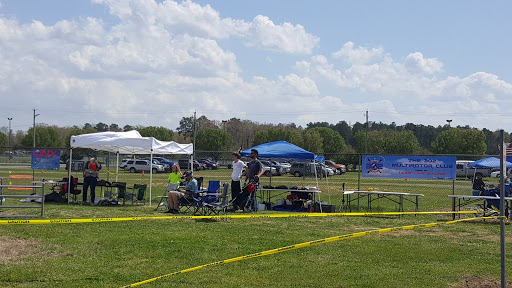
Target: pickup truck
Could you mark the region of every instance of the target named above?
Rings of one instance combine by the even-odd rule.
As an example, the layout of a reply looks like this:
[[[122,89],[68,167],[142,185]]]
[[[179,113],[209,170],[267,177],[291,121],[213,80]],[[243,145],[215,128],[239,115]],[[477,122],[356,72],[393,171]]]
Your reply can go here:
[[[456,163],[456,177],[463,177],[472,178],[476,175],[480,175],[483,177],[490,177],[492,170],[493,169],[487,168],[476,168],[469,166],[469,164],[475,161],[465,160],[457,160]]]

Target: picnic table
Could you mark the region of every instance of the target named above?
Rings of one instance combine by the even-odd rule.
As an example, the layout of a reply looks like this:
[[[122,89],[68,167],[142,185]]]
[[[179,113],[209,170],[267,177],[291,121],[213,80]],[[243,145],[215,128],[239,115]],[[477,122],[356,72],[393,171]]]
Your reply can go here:
[[[352,211],[351,204],[353,201],[357,201],[357,208],[360,212],[360,203],[362,198],[367,198],[367,206],[370,212],[372,211],[372,202],[381,199],[385,199],[393,202],[398,204],[398,210],[402,213],[404,210],[404,201],[406,201],[415,204],[415,211],[418,211],[419,197],[425,196],[422,194],[409,193],[401,192],[395,192],[373,191],[343,191],[343,198],[340,207],[339,211]],[[356,195],[357,197],[352,198],[352,195]]]
[[[481,196],[469,195],[447,195],[452,198],[453,203],[452,208],[453,206],[453,212],[460,211],[462,207],[472,204],[478,203],[482,201],[484,203],[481,205],[477,204],[483,208],[483,214],[485,217],[488,206],[491,206],[492,202],[500,202],[500,197],[496,196],[487,196],[479,195]],[[504,197],[505,204],[505,214],[508,219],[509,214],[509,210],[512,205],[512,197]],[[488,209],[492,211],[492,213],[497,211],[493,209]],[[451,218],[455,219],[455,212]],[[455,209],[457,206],[457,210]],[[460,213],[459,216],[460,219]]]

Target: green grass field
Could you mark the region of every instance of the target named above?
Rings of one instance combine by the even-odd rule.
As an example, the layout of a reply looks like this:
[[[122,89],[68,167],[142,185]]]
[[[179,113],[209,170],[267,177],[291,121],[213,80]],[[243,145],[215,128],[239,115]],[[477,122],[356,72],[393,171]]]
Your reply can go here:
[[[118,287],[204,264],[303,242],[374,229],[451,220],[451,215],[423,215],[399,217],[348,217],[266,218],[208,220],[179,219],[75,224],[17,225],[0,225],[0,287]],[[500,278],[499,221],[487,220],[453,224],[413,230],[399,231],[328,243],[223,265],[216,266],[163,279],[141,286],[152,287],[419,287],[482,287],[467,285],[466,281],[493,282]],[[103,207],[47,203],[44,219],[149,216],[167,215],[153,210],[157,196],[163,194],[166,184],[166,174],[156,174],[153,180],[153,207],[138,205]],[[375,180],[361,179],[361,190],[372,187],[378,190],[421,193],[426,195],[420,200],[420,211],[450,210],[452,204],[447,195],[452,193],[452,181],[427,181],[395,179]],[[341,200],[341,185],[346,182],[345,189],[357,189],[358,180],[356,172],[328,178],[331,202],[338,207]],[[272,185],[317,186],[312,178],[272,177]],[[229,180],[230,170],[220,169],[215,171],[199,171],[194,176],[202,176],[206,180]],[[0,176],[6,185],[10,175],[32,175],[32,169],[0,167]],[[131,185],[135,183],[149,183],[149,174],[144,175],[120,172],[119,179]],[[65,176],[65,171],[36,171],[36,179],[58,180]],[[510,225],[507,225],[507,274],[512,276],[512,262]],[[455,194],[471,194],[470,181],[456,180]],[[373,206],[380,211],[396,211],[396,204],[380,201]],[[328,200],[329,195],[324,178],[319,186],[322,191],[322,200]],[[11,179],[12,183],[26,185],[29,180]],[[17,213],[12,209],[3,209],[2,215]],[[20,190],[8,193],[29,193]],[[414,209],[412,205],[405,208],[410,211]],[[280,212],[264,211],[271,214]]]

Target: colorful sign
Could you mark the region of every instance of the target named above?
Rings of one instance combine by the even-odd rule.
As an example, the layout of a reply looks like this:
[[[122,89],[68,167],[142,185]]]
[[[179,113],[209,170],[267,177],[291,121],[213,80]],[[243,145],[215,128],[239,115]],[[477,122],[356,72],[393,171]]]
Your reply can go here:
[[[362,177],[384,178],[423,179],[456,180],[456,157],[446,156],[402,156],[380,155],[363,155],[362,172]]]
[[[60,150],[52,149],[32,149],[32,154],[31,169],[53,169],[58,170],[60,167]]]

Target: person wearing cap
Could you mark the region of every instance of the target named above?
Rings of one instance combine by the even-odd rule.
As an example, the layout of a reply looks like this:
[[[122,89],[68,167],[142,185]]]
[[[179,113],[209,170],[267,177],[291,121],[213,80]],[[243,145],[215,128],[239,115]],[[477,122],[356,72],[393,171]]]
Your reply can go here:
[[[251,161],[247,164],[247,168],[245,172],[245,182],[249,181],[249,182],[254,184],[255,190],[259,185],[259,181],[264,172],[262,163],[258,160],[259,152],[255,149],[251,149],[250,155]],[[257,211],[258,206],[257,203],[256,190],[252,194],[253,199],[252,206],[253,211]]]
[[[83,185],[83,198],[82,205],[85,205],[87,202],[87,191],[90,186],[91,194],[90,200],[92,206],[95,202],[95,189],[98,178],[98,173],[101,169],[101,164],[97,160],[96,155],[97,154],[93,153],[89,155],[89,159],[84,166],[84,170],[83,174],[84,178]]]
[[[186,182],[185,189],[178,188],[177,191],[168,191],[168,201],[169,209],[165,213],[171,213],[175,214],[179,212],[179,199],[186,196],[193,197],[194,193],[198,190],[198,185],[197,180],[193,178],[193,175],[191,171],[187,171],[183,174]]]

